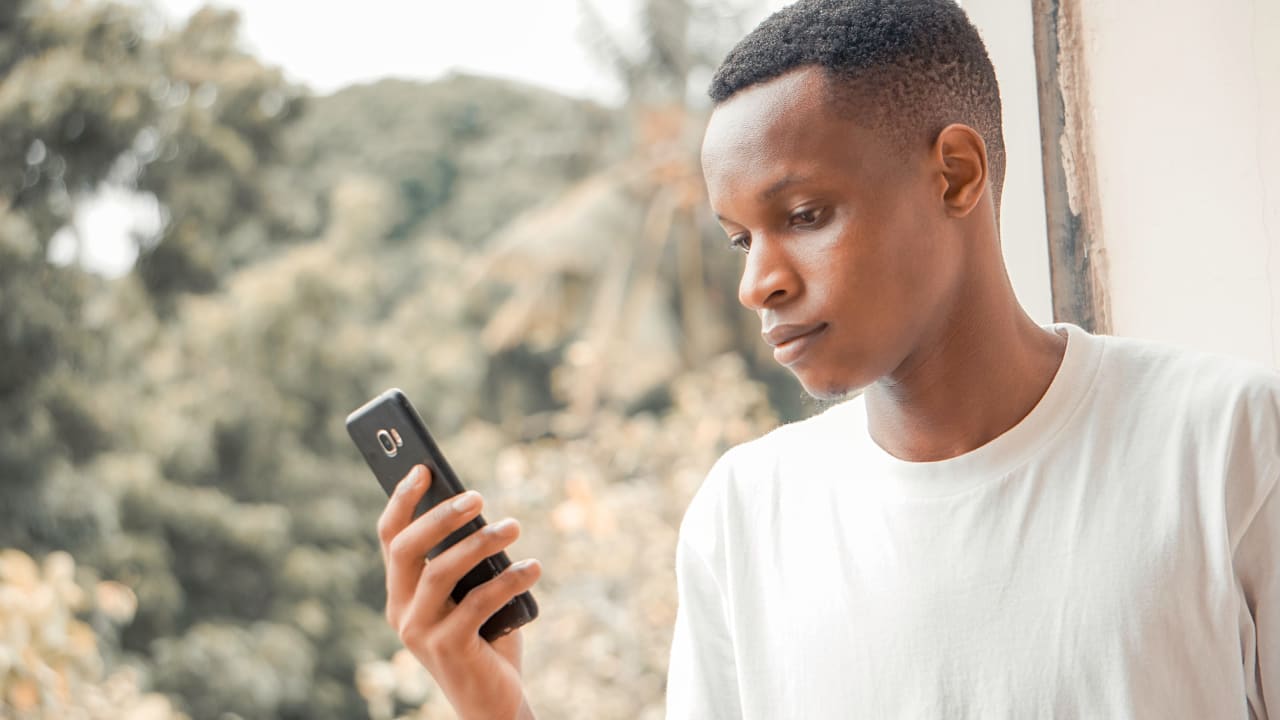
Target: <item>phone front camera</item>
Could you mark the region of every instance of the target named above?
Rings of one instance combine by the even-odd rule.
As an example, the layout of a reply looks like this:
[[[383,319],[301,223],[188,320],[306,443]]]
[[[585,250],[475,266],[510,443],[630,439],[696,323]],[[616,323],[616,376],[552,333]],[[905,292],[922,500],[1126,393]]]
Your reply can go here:
[[[377,431],[377,438],[379,443],[388,457],[394,457],[397,453],[397,445],[388,431],[384,429]]]

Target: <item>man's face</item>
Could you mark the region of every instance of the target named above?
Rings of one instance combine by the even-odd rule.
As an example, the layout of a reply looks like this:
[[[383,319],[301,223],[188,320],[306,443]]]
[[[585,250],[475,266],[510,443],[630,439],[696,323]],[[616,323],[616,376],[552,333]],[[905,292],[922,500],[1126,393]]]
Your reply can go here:
[[[775,359],[793,372],[811,396],[834,400],[893,372],[914,349],[914,343],[937,317],[955,280],[961,248],[942,233],[944,180],[930,169],[930,147],[903,151],[880,131],[855,124],[829,107],[827,81],[820,68],[804,68],[741,91],[714,109],[704,138],[702,162],[711,205],[732,243],[748,245],[739,291],[739,302],[758,313],[766,341],[775,346]]]

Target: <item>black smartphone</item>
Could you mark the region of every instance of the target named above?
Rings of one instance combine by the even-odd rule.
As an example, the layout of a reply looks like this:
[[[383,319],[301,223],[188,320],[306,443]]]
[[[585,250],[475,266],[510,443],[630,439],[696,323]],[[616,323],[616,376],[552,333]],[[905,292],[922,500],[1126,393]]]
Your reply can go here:
[[[430,469],[432,481],[428,490],[415,509],[415,518],[441,502],[466,490],[444,457],[418,413],[402,391],[392,387],[349,414],[346,421],[347,431],[367,462],[384,491],[390,496],[398,483],[415,465],[422,464]],[[480,635],[490,642],[535,619],[539,608],[528,591],[516,596],[487,620],[480,628]],[[499,574],[512,564],[504,551],[486,558],[460,579],[451,592],[454,602],[460,602],[468,592]],[[427,552],[427,559],[433,558],[486,524],[482,516],[477,516]]]

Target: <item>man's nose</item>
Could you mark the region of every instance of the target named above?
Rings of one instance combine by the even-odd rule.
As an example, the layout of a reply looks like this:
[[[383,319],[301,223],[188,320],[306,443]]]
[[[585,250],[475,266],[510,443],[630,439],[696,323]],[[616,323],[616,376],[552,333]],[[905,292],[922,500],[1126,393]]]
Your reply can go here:
[[[799,278],[782,248],[776,243],[761,237],[754,241],[748,253],[738,291],[739,302],[746,308],[757,311],[778,305],[798,292]]]

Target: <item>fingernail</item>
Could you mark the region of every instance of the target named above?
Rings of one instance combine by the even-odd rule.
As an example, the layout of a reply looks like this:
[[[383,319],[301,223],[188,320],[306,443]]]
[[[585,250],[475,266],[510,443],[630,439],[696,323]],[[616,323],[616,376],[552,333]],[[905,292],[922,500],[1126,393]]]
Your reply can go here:
[[[510,566],[510,571],[519,572],[532,568],[536,561],[533,557],[516,562]]]
[[[452,509],[457,512],[464,512],[475,508],[479,503],[480,499],[478,494],[473,491],[467,491],[452,502]]]
[[[407,477],[400,483],[396,490],[397,494],[402,494],[407,492],[412,489],[416,488],[420,483],[423,475],[421,466],[414,466]]]
[[[487,530],[491,533],[496,534],[500,534],[512,528],[515,524],[515,520],[512,518],[506,518],[498,522],[488,525]]]

